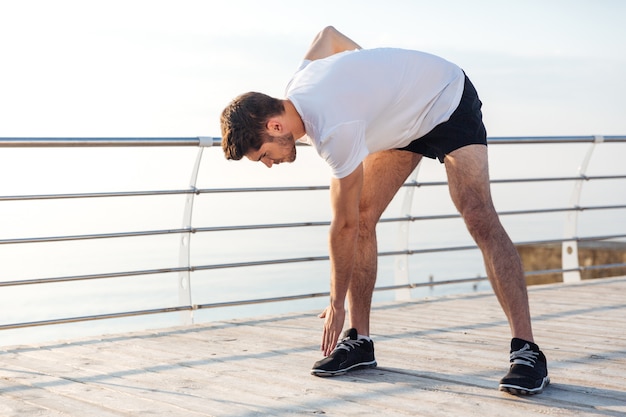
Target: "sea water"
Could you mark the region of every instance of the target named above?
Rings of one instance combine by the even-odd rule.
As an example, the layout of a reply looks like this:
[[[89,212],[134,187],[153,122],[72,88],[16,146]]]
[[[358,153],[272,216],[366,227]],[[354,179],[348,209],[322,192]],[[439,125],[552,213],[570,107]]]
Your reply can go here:
[[[183,227],[188,194],[170,194],[154,196],[45,199],[0,201],[2,225],[0,240],[158,230],[164,233],[154,236],[92,239],[41,243],[0,243],[0,281],[18,281],[45,278],[173,268],[180,266],[181,233],[166,233]],[[226,267],[233,263],[327,256],[327,225],[202,232],[190,235],[190,265],[212,267],[191,273],[190,289],[191,303],[205,306],[226,302],[328,292],[329,288],[329,262],[325,260],[240,267]],[[0,156],[1,196],[152,190],[188,190],[198,148],[57,148],[51,149],[3,149]],[[180,306],[181,296],[179,272],[31,285],[0,287],[0,324],[27,322]],[[378,226],[379,253],[401,250],[427,251],[408,257],[408,279],[412,284],[486,276],[479,251],[472,249],[450,252],[427,252],[436,247],[465,247],[474,245],[460,217],[414,221],[409,223],[383,222]],[[329,221],[331,214],[327,189],[299,191],[266,191],[201,193],[193,196],[193,228]],[[196,188],[203,190],[289,186],[328,186],[329,170],[311,148],[298,146],[298,158],[295,164],[282,164],[269,169],[258,163],[225,160],[219,149],[204,149]],[[492,184],[492,191],[497,210],[505,212],[584,205],[625,204],[626,186],[623,179],[584,184],[580,202],[573,201],[575,181]],[[490,169],[492,179],[576,176],[591,145],[495,145],[490,147]],[[190,320],[190,312],[181,312],[0,331],[0,345],[13,345],[179,325]],[[445,186],[431,186],[427,183],[445,181],[445,168],[436,161],[423,160],[416,177],[423,186],[402,188],[382,218],[402,217],[408,205],[412,216],[452,215],[456,213]],[[305,311],[313,317],[327,305],[327,296],[233,307],[199,309],[193,312],[193,323]],[[567,213],[502,215],[501,220],[515,243],[563,238]],[[623,226],[623,209],[582,213],[578,216],[578,236],[616,235]],[[611,175],[619,169],[618,157],[625,146],[606,144],[595,150],[585,175]],[[409,291],[413,299],[459,293],[489,290],[489,283],[483,282],[421,287]],[[397,269],[398,256],[380,257],[377,287],[406,283]],[[406,291],[380,291],[374,295],[375,304],[407,296]]]

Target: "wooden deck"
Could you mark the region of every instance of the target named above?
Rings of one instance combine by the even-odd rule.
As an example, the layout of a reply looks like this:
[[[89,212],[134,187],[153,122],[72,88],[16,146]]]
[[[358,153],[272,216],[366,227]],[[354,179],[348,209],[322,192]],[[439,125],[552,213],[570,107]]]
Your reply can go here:
[[[545,415],[572,416],[625,416],[626,410],[626,277],[529,288],[536,338],[548,358],[552,383],[542,395],[520,398],[497,390],[498,381],[508,366],[509,330],[493,294],[476,294],[388,304],[375,307],[372,318],[379,367],[334,378],[318,378],[308,374],[312,363],[320,358],[318,347],[321,325],[316,312],[205,324],[188,327],[37,346],[4,347],[0,351],[0,416],[284,416],[307,415],[347,416],[526,416]]]

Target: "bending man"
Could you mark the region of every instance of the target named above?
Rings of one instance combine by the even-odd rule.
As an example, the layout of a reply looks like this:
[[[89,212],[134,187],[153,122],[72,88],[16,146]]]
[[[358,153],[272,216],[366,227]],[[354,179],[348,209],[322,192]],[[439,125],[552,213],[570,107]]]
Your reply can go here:
[[[500,382],[500,389],[516,394],[540,393],[549,382],[545,357],[534,343],[525,281],[519,255],[500,222],[493,205],[489,186],[486,133],[482,120],[481,103],[472,84],[459,67],[441,58],[422,52],[390,48],[364,49],[332,27],[327,27],[317,35],[305,56],[304,61],[287,86],[285,100],[253,92],[236,97],[224,110],[221,117],[222,143],[226,158],[236,160],[246,157],[269,166],[296,160],[296,139],[311,144],[332,169],[330,192],[333,217],[330,228],[329,249],[331,265],[330,304],[320,316],[325,319],[321,347],[325,358],[315,363],[311,372],[318,376],[340,375],[357,368],[376,366],[373,343],[369,337],[371,300],[377,273],[376,225],[384,210],[423,156],[439,159],[446,169],[451,197],[482,253],[491,284],[508,320],[512,334],[510,371]],[[350,326],[338,343],[345,321],[347,301]]]

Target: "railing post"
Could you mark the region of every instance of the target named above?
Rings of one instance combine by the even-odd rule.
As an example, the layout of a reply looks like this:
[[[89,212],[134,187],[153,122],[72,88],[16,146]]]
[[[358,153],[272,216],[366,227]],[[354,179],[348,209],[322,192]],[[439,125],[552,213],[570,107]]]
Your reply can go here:
[[[577,234],[578,226],[578,215],[583,184],[586,179],[586,172],[596,144],[604,142],[604,136],[595,136],[595,140],[590,146],[578,170],[579,180],[575,181],[574,187],[570,201],[571,206],[575,209],[566,214],[564,233],[564,238],[569,240],[562,242],[562,256],[563,282],[576,282],[581,280],[578,252],[578,238]]]
[[[194,166],[191,174],[190,183],[191,193],[187,194],[183,217],[182,228],[190,231],[181,235],[179,250],[179,266],[185,269],[179,273],[178,285],[179,301],[179,306],[192,306],[191,279],[191,236],[193,232],[192,225],[193,210],[196,191],[197,178],[202,158],[203,150],[205,146],[212,146],[213,139],[200,137],[199,147]],[[189,325],[193,323],[194,308],[188,311],[181,311],[180,316],[183,325]]]
[[[395,256],[395,263],[394,280],[396,285],[407,285],[406,289],[400,289],[395,291],[395,296],[396,300],[406,300],[410,299],[410,289],[407,287],[410,282],[408,259],[409,257],[407,253]],[[412,204],[415,191],[417,187],[417,178],[421,162],[406,181],[412,184],[407,187],[402,203],[400,217],[410,217],[412,212]],[[408,250],[409,240],[410,221],[399,222],[396,243],[396,251],[404,251]]]

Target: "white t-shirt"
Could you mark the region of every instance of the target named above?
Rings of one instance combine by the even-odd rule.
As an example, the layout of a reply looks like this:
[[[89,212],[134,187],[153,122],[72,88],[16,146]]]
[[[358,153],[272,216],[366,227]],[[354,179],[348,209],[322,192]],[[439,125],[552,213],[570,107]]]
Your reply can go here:
[[[353,172],[368,154],[384,150],[404,147],[414,140],[425,135],[437,125],[448,120],[460,102],[464,84],[464,73],[459,67],[437,56],[417,51],[388,48],[347,51],[314,61],[304,61],[287,86],[286,97],[294,104],[304,123],[306,134],[301,140],[314,146],[321,157],[327,161],[335,177],[342,178]]]

